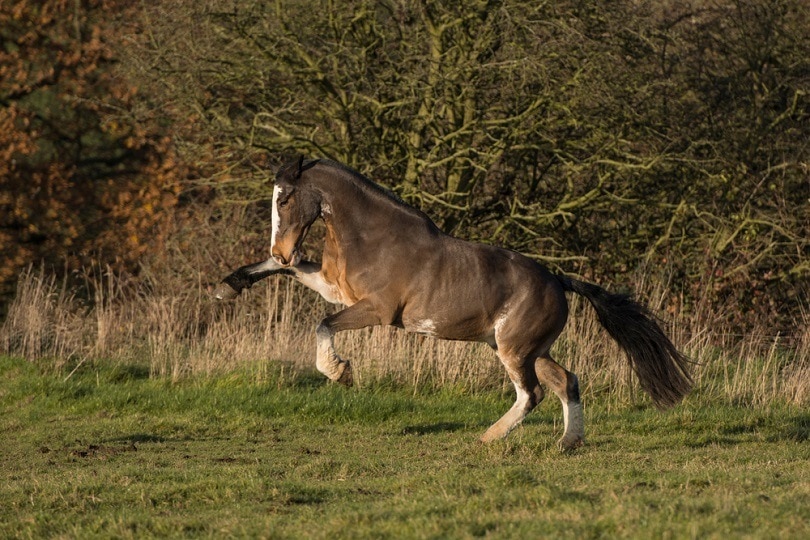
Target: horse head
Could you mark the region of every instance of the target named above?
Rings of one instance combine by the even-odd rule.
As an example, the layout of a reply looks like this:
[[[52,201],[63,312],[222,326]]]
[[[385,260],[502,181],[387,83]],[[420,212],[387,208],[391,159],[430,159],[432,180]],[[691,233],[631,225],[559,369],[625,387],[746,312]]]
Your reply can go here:
[[[274,185],[272,208],[272,223],[271,254],[274,260],[284,267],[294,266],[301,258],[299,250],[312,224],[321,212],[320,195],[308,182],[304,172],[316,162],[305,164],[302,156],[297,162],[282,167],[277,173]]]

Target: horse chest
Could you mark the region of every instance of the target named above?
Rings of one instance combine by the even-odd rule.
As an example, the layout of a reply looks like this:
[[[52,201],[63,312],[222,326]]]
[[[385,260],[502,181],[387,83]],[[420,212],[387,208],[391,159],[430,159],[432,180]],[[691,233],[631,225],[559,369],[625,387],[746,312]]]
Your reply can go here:
[[[338,261],[330,257],[325,256],[322,262],[321,276],[327,286],[332,297],[339,303],[350,306],[356,303],[359,299],[346,279],[345,265],[338,264]]]

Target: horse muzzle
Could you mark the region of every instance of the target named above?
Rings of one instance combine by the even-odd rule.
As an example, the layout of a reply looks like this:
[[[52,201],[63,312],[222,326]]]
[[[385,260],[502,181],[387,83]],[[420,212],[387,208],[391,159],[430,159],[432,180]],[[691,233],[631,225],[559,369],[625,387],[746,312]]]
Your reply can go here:
[[[301,261],[301,256],[300,252],[297,248],[293,249],[289,256],[285,256],[281,251],[282,250],[274,249],[271,252],[272,258],[280,265],[285,268],[295,266]]]

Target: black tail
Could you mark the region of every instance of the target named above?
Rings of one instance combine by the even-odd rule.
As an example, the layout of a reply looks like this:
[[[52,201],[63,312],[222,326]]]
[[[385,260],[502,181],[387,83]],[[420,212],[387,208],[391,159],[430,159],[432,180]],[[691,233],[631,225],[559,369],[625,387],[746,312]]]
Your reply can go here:
[[[655,404],[661,409],[673,406],[682,400],[692,387],[693,383],[688,371],[689,360],[678,351],[659,326],[649,309],[635,301],[628,294],[612,294],[596,285],[582,282],[563,276],[556,276],[565,290],[574,292],[587,298],[595,309],[600,322],[610,335],[626,353],[632,367],[639,379],[642,387],[652,398]]]

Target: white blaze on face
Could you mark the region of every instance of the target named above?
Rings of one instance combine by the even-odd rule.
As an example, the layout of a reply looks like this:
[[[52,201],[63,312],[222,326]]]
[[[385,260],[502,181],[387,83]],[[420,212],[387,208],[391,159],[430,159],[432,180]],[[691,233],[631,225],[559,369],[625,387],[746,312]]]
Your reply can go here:
[[[282,189],[279,185],[275,185],[273,190],[272,209],[272,216],[271,251],[275,245],[277,236],[280,226],[280,217],[278,211],[278,201],[281,194],[283,193]]]

